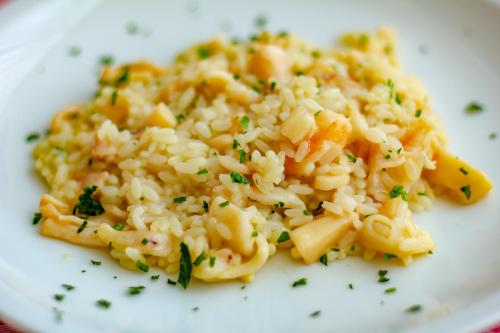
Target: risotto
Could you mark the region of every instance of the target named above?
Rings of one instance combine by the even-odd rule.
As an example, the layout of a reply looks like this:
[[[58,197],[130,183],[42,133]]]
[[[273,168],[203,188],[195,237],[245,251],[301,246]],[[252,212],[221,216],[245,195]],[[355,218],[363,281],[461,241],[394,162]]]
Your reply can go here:
[[[360,256],[368,260],[379,256],[409,265],[415,257],[432,252],[435,245],[430,235],[412,221],[412,214],[431,208],[436,193],[447,193],[459,203],[469,204],[481,199],[493,187],[485,174],[446,151],[446,137],[440,117],[431,110],[428,94],[417,79],[401,72],[396,55],[395,33],[389,28],[381,28],[372,34],[352,33],[342,36],[336,48],[323,49],[286,33],[272,34],[265,32],[246,41],[231,40],[221,37],[194,46],[179,55],[171,66],[163,67],[145,61],[103,68],[96,97],[87,104],[67,106],[53,117],[48,134],[34,149],[35,168],[49,185],[49,192],[40,198],[40,234],[85,246],[101,247],[126,268],[145,272],[154,265],[171,274],[179,272],[179,283],[185,288],[192,277],[206,281],[218,281],[238,278],[248,282],[278,249],[287,249],[294,258],[308,264],[320,261],[325,264],[349,256]]]

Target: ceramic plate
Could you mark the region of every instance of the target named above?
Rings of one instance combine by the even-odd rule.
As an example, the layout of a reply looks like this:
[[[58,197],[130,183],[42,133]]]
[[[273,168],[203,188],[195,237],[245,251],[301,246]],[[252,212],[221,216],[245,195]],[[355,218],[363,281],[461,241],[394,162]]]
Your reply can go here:
[[[491,133],[500,133],[500,8],[492,2],[474,1],[267,1],[255,0],[247,2],[215,0],[211,1],[66,1],[14,2],[0,10],[0,315],[8,322],[28,331],[47,332],[260,332],[471,332],[500,321],[500,167],[500,138],[490,139]],[[434,110],[442,115],[450,140],[450,149],[487,173],[496,186],[487,198],[476,205],[465,208],[439,198],[433,210],[415,216],[416,222],[431,233],[437,245],[436,252],[406,268],[381,261],[367,262],[354,258],[334,263],[327,267],[317,264],[306,266],[293,261],[285,254],[275,255],[244,290],[241,282],[207,284],[196,282],[186,291],[166,284],[167,275],[154,271],[146,275],[124,270],[104,253],[41,237],[31,220],[45,187],[33,170],[31,155],[33,145],[25,142],[26,133],[45,130],[53,113],[66,104],[88,100],[96,89],[99,56],[112,54],[118,62],[147,58],[165,64],[186,46],[224,31],[231,36],[248,37],[255,29],[255,17],[265,15],[270,31],[288,30],[322,45],[331,45],[340,32],[355,29],[371,29],[388,23],[399,31],[401,60],[405,70],[420,77],[430,93]],[[485,105],[485,111],[475,115],[465,114],[464,107],[473,100]],[[387,286],[377,283],[378,269],[388,269],[391,280]],[[127,286],[146,285],[146,292],[134,297],[126,295]],[[106,310],[95,307],[95,301],[102,298],[112,300],[112,306]],[[291,289],[291,283],[299,277],[308,277],[309,285]],[[404,310],[415,303],[422,306],[420,313],[408,314]],[[66,299],[59,303],[52,299],[56,293],[66,293]],[[60,287],[63,282],[77,287],[68,293]],[[396,294],[383,294],[386,287],[397,287]],[[130,22],[138,25],[135,33],[128,33]],[[102,261],[102,266],[91,266],[90,259]],[[160,273],[162,278],[152,282],[149,276]],[[311,318],[310,313],[321,309],[319,316]]]

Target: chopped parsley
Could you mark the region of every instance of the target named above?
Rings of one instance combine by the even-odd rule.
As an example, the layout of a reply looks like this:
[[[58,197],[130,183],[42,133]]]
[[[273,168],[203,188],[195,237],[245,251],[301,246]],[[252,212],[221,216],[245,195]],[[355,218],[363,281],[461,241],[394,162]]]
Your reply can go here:
[[[26,136],[26,140],[27,142],[31,142],[36,140],[39,139],[40,135],[40,134],[36,132],[33,132],[31,133]]]
[[[276,208],[283,208],[285,205],[285,203],[281,201],[278,202],[278,203],[273,206]]]
[[[323,201],[322,201],[318,204],[317,208],[316,208],[312,211],[312,215],[315,216],[322,214],[324,211],[323,207],[322,209]]]
[[[352,283],[349,283],[348,286],[349,289],[353,290],[354,288],[354,287]]]
[[[167,283],[171,285],[175,285],[178,283],[174,281],[169,278],[168,277],[167,282]]]
[[[407,193],[402,185],[395,185],[391,191],[389,193],[390,199],[395,198],[399,196],[405,201],[407,201],[409,200],[408,193]]]
[[[59,322],[61,322],[63,320],[63,316],[64,312],[56,307],[53,307],[52,309],[54,313],[56,321]]]
[[[307,284],[307,279],[308,278],[304,277],[302,278],[301,278],[293,282],[292,287],[294,287],[303,286]]]
[[[82,52],[81,48],[76,46],[73,46],[68,49],[68,55],[72,57],[78,57],[81,53]]]
[[[270,86],[270,90],[273,91],[274,91],[274,90],[276,86],[276,82],[275,81],[271,81]]]
[[[197,50],[197,54],[200,59],[206,59],[206,58],[210,57],[211,53],[209,48],[205,46],[200,46]]]
[[[321,313],[321,311],[319,310],[317,310],[309,314],[309,317],[313,318],[318,317]]]
[[[77,234],[79,234],[84,230],[88,223],[88,222],[89,221],[85,220],[84,221],[79,227],[77,231]]]
[[[149,266],[145,263],[139,260],[136,263],[136,268],[146,273],[149,271]]]
[[[395,287],[391,287],[386,289],[385,289],[384,293],[388,294],[395,293],[397,289]]]
[[[338,248],[332,248],[331,250],[335,252],[340,252],[340,249]]]
[[[229,205],[230,203],[230,202],[226,200],[226,201],[223,202],[219,204],[219,207],[225,207]]]
[[[257,237],[258,235],[258,231],[254,231],[251,233],[251,237]]]
[[[196,306],[192,308],[192,311],[195,312],[199,310],[199,308],[200,307]]]
[[[465,175],[468,175],[468,171],[463,167],[461,167],[460,166],[459,171]]]
[[[322,55],[321,54],[319,50],[314,50],[311,52],[311,56],[314,58],[318,58]]]
[[[245,185],[250,184],[250,181],[244,176],[237,172],[233,171],[232,171],[230,175],[233,183],[237,183]]]
[[[355,244],[352,244],[350,247],[350,251],[353,252],[357,249],[356,248]]]
[[[235,139],[233,139],[232,145],[232,149],[236,149],[239,145],[240,146],[239,142]]]
[[[143,240],[142,238],[141,244],[144,245],[148,244],[149,243],[148,239],[144,238]]]
[[[203,208],[205,212],[208,212],[208,207],[209,209],[208,203],[207,201],[203,201]]]
[[[115,224],[113,227],[114,229],[118,231],[122,231],[124,228],[124,224],[118,223],[119,224]]]
[[[91,264],[95,266],[99,266],[103,263],[100,261],[90,260]]]
[[[116,102],[118,95],[118,91],[116,90],[114,91],[113,92],[111,98],[111,105],[115,105],[116,103]]]
[[[323,111],[321,110],[318,111],[314,113],[314,117],[316,117]]]
[[[244,150],[242,149],[241,148],[238,152],[239,156],[239,161],[242,165],[243,164],[246,158],[246,154]]]
[[[185,121],[186,116],[183,114],[179,114],[175,116],[177,123],[180,124],[184,119]]]
[[[214,256],[210,256],[209,261],[209,265],[210,267],[214,267],[216,259],[216,257]]]
[[[139,29],[139,27],[137,23],[133,22],[128,22],[126,26],[126,31],[129,35],[133,35],[137,33]]]
[[[109,309],[107,308],[111,307],[112,303],[110,301],[103,299],[99,299],[101,300],[96,301],[96,305],[101,308],[105,309]]]
[[[492,132],[491,134],[490,132],[489,139],[491,140],[496,139],[497,135],[497,134],[496,132]]]
[[[398,258],[396,257],[398,256],[391,253],[384,253],[383,258],[386,261],[388,261],[394,258]]]
[[[251,86],[252,90],[253,90],[258,93],[260,93],[260,90],[258,86],[254,84]]]
[[[177,197],[173,199],[173,203],[182,203],[186,201],[188,199],[185,197]]]
[[[129,78],[129,71],[127,67],[125,67],[120,75],[116,80],[116,82],[115,82],[117,85],[127,83]]]
[[[421,116],[422,112],[422,111],[421,109],[417,109],[415,112],[415,117],[418,118]]]
[[[289,240],[290,239],[289,234],[287,231],[282,231],[280,235],[277,240],[277,243],[281,243]]]
[[[246,285],[243,285],[239,288],[242,290],[244,290],[246,287]]]
[[[399,105],[403,104],[402,103],[400,97],[398,93],[396,93],[395,98],[395,102]]]
[[[484,109],[484,107],[480,104],[476,102],[471,102],[466,106],[465,111],[466,113],[470,114],[474,114],[482,112]]]
[[[93,186],[84,188],[83,193],[79,197],[79,203],[75,206],[73,210],[73,214],[77,213],[89,216],[96,216],[104,213],[105,210],[99,201],[93,199],[92,197],[93,193],[97,190],[97,186]]]
[[[242,117],[240,121],[240,125],[243,129],[247,129],[250,122],[250,118],[246,115]]]
[[[54,300],[55,300],[59,302],[63,301],[65,297],[65,295],[61,294],[56,294],[53,296]]]
[[[32,224],[35,225],[39,223],[42,218],[43,217],[41,213],[37,212],[36,213],[35,212],[32,220]]]
[[[467,200],[470,200],[472,193],[470,187],[470,185],[465,185],[460,188],[461,192],[463,192]]]
[[[103,55],[99,58],[99,63],[102,65],[106,65],[104,66],[110,65],[114,63],[114,59],[112,55]]]
[[[204,168],[206,169],[203,169],[197,172],[198,175],[207,174],[208,173],[208,169]]]
[[[131,295],[136,295],[142,293],[142,292],[145,288],[145,286],[133,286],[128,288],[128,294]]]
[[[150,277],[152,278],[149,278],[153,281],[158,280],[160,277],[159,273],[158,275],[154,275]]]
[[[286,31],[282,31],[280,32],[276,35],[280,38],[287,38],[289,35],[290,34]]]
[[[357,158],[355,156],[348,154],[347,156],[350,162],[353,163],[353,164],[357,162]]]
[[[188,246],[183,242],[181,242],[180,247],[181,256],[179,266],[179,273],[177,282],[185,289],[187,288],[189,284],[191,279],[192,269],[192,264],[191,257]]]
[[[319,259],[320,263],[326,266],[328,266],[328,259],[326,254],[322,254],[324,255],[321,255]]]
[[[304,209],[303,211],[303,215],[307,216],[311,214],[306,210]]]
[[[255,22],[255,26],[260,29],[264,28],[267,24],[267,17],[263,15],[260,15],[256,17]]]
[[[422,306],[420,305],[413,305],[409,307],[404,311],[408,313],[413,313],[420,312],[422,310]]]
[[[63,284],[61,285],[65,290],[70,291],[74,290],[76,288],[72,285],[67,284]]]
[[[387,270],[379,270],[378,273],[378,283],[384,283],[389,281],[390,279],[386,276],[388,272]]]
[[[193,265],[198,266],[205,260],[207,259],[207,257],[204,251],[199,255],[198,255],[193,263]]]

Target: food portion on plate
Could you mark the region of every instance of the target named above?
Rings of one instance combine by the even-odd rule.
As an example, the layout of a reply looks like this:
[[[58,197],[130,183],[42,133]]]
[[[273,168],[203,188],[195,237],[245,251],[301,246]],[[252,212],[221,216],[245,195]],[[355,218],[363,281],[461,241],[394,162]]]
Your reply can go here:
[[[493,186],[484,173],[446,151],[446,137],[440,117],[432,111],[427,93],[417,78],[402,73],[397,59],[394,30],[384,27],[373,33],[350,33],[342,36],[336,48],[322,49],[285,32],[276,34],[264,32],[243,42],[220,37],[194,46],[179,55],[171,66],[163,67],[144,61],[103,69],[95,98],[87,104],[67,106],[52,118],[49,134],[34,149],[35,168],[49,185],[49,192],[40,199],[40,234],[85,246],[101,247],[126,268],[147,272],[150,266],[159,266],[169,273],[179,273],[179,283],[186,288],[192,276],[205,281],[237,279],[249,281],[278,249],[288,249],[293,257],[308,264],[320,261],[325,264],[349,256],[361,256],[367,260],[379,256],[409,264],[414,257],[431,252],[436,247],[430,235],[412,221],[412,213],[431,209],[436,193],[445,192],[459,203],[470,204],[484,197]]]

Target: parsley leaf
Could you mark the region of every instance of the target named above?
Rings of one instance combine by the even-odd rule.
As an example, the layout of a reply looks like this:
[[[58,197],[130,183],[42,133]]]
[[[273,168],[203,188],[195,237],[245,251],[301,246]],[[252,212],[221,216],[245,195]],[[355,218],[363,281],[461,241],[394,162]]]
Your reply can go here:
[[[209,206],[208,207],[208,203],[207,201],[203,201],[203,208],[205,212],[208,212]]]
[[[319,310],[317,310],[309,314],[309,317],[313,318],[318,317],[321,313],[321,311]]]
[[[240,121],[240,125],[243,129],[247,129],[250,122],[250,118],[246,115],[242,117]]]
[[[71,291],[75,289],[75,287],[71,285],[67,284],[63,284],[61,285],[65,290],[70,291]]]
[[[470,187],[470,185],[465,185],[460,188],[461,192],[463,192],[468,201],[469,200],[470,200],[472,193]]]
[[[409,201],[408,194],[402,185],[395,185],[391,191],[389,193],[390,198],[395,198],[399,196],[405,201]]]
[[[206,169],[203,169],[197,172],[198,175],[207,174],[208,173],[208,169],[204,168]]]
[[[468,175],[468,171],[463,167],[461,167],[460,166],[459,171],[465,175]]]
[[[131,295],[136,295],[141,293],[145,288],[145,286],[133,286],[128,288],[128,294]]]
[[[99,201],[93,199],[92,194],[97,190],[97,186],[93,186],[84,188],[83,193],[79,197],[79,203],[75,206],[73,210],[73,214],[77,213],[89,216],[96,216],[104,213],[105,210]]]
[[[384,253],[383,258],[386,261],[388,261],[394,258],[398,258],[396,257],[398,256],[391,253]]]
[[[281,243],[289,240],[290,239],[289,234],[287,231],[283,231],[280,235],[277,240],[277,243]]]
[[[39,139],[40,135],[39,133],[33,132],[31,133],[26,136],[26,140],[27,142],[31,142],[36,140]]]
[[[226,201],[223,202],[219,204],[219,207],[225,207],[229,205],[230,203],[230,202],[226,200]]]
[[[95,266],[99,266],[103,263],[100,261],[90,260],[91,264]]]
[[[319,258],[320,263],[321,263],[326,266],[328,266],[328,261],[327,256],[328,255],[324,254]]]
[[[471,102],[466,106],[465,111],[466,113],[470,114],[474,114],[482,112],[484,109],[482,105],[476,102]]]
[[[200,59],[205,59],[209,57],[210,57],[211,53],[210,49],[208,47],[204,46],[200,46],[197,50],[197,54]]]
[[[185,197],[178,197],[173,199],[173,203],[182,203],[186,201],[188,199]]]
[[[185,289],[187,288],[189,284],[191,279],[192,269],[192,264],[191,257],[188,246],[185,243],[181,242],[180,247],[181,256],[179,266],[179,274],[177,282]]]
[[[307,284],[307,279],[308,278],[304,277],[302,278],[301,278],[293,282],[292,287],[294,287],[303,286]]]
[[[89,221],[85,220],[84,221],[79,227],[77,231],[77,234],[79,234],[84,230],[88,223],[88,222]]]
[[[61,294],[56,294],[53,296],[54,300],[55,300],[59,302],[63,301],[65,297],[65,295]]]
[[[405,310],[405,312],[410,313],[414,313],[418,312],[422,310],[422,306],[420,305],[413,305],[409,307]]]
[[[108,309],[111,305],[112,303],[110,301],[103,299],[99,299],[101,300],[96,301],[96,305],[101,308]]]
[[[36,213],[35,212],[32,220],[32,224],[35,225],[39,223],[42,218],[43,217],[41,213],[37,212]]]
[[[198,266],[206,259],[207,259],[207,255],[206,257],[204,250],[200,255],[198,255],[193,263],[193,265]]]
[[[395,287],[391,287],[384,290],[386,291],[383,291],[387,294],[393,293],[396,292],[397,289]]]
[[[244,176],[237,172],[233,171],[232,171],[230,175],[231,175],[232,182],[247,185],[245,184],[250,184],[250,181]]]
[[[124,229],[124,225],[120,223],[116,224],[113,226],[114,229],[118,231],[122,231]]]
[[[242,149],[241,149],[238,151],[239,155],[239,159],[240,163],[244,163],[244,162],[246,158],[246,154],[244,150]]]
[[[149,271],[149,266],[145,263],[139,260],[136,263],[136,268],[146,273]]]

